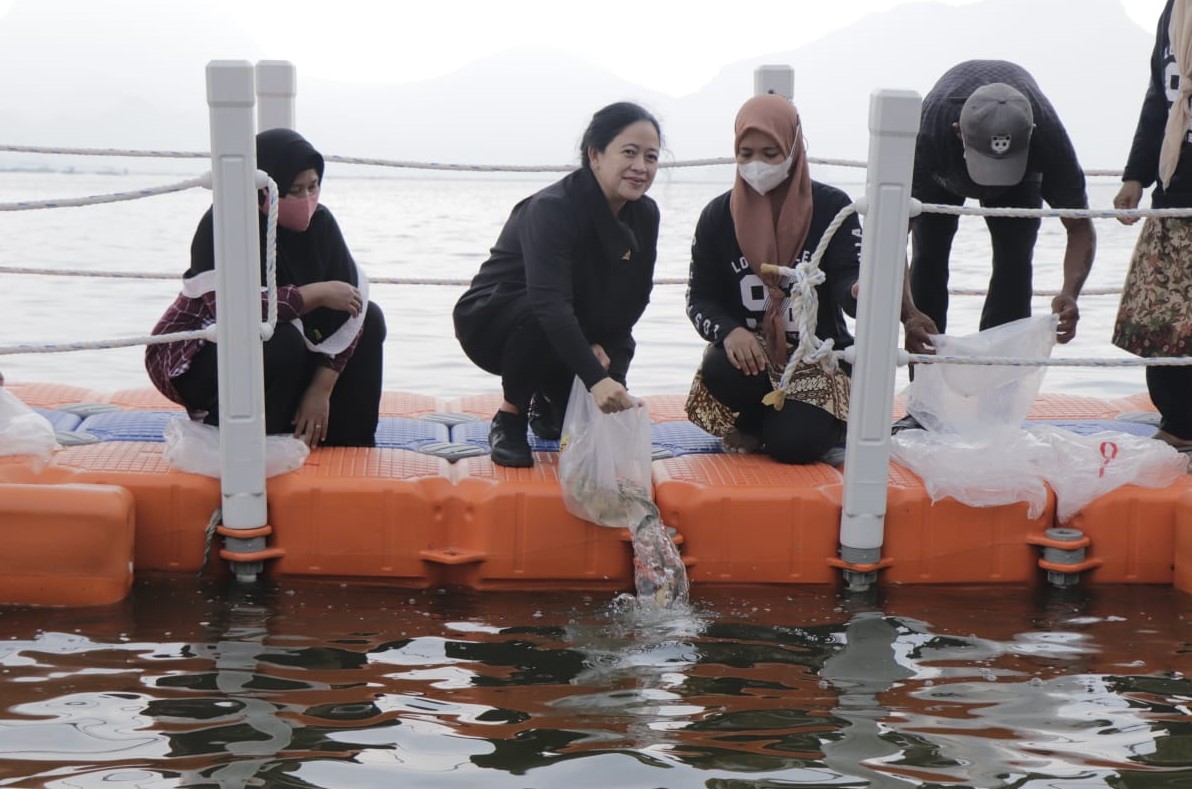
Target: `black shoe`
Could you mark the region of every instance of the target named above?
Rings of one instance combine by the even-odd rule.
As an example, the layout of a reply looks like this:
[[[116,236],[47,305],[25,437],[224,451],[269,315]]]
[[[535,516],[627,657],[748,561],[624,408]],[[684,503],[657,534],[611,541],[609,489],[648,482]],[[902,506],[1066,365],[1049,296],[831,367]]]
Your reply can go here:
[[[891,435],[896,434],[902,430],[911,429],[923,429],[922,424],[912,415],[909,414],[894,422],[891,429]]]
[[[535,394],[531,400],[527,415],[530,428],[538,438],[549,441],[556,441],[561,438],[562,430],[563,414],[559,412],[551,401],[539,394]]]
[[[527,438],[527,417],[523,414],[513,414],[498,410],[492,421],[489,436],[490,456],[493,463],[500,466],[524,468],[533,466],[533,457]]]

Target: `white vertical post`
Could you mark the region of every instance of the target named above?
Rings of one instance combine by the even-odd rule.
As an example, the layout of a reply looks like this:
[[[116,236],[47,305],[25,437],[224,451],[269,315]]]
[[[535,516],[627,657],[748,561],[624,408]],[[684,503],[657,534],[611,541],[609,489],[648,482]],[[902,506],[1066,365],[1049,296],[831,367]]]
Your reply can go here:
[[[844,494],[840,533],[842,561],[855,565],[876,564],[880,558],[887,500],[892,407],[897,363],[901,296],[903,286],[915,143],[920,121],[921,96],[911,91],[879,90],[871,94],[869,119],[870,139],[854,366],[845,459]],[[875,573],[844,570],[849,586],[863,586],[872,581]]]
[[[265,486],[265,434],[261,318],[260,247],[258,219],[254,120],[255,90],[253,66],[245,61],[211,61],[206,68],[211,138],[217,314],[222,520],[226,529],[254,529],[267,525]],[[264,549],[265,537],[247,539],[229,539],[229,550],[246,553]]]
[[[775,93],[793,101],[794,95],[794,71],[792,67],[784,65],[763,65],[756,68],[754,74],[754,96]]]
[[[296,69],[290,62],[266,60],[256,63],[257,125],[259,132],[274,128],[294,129],[296,125],[295,99],[296,93]]]

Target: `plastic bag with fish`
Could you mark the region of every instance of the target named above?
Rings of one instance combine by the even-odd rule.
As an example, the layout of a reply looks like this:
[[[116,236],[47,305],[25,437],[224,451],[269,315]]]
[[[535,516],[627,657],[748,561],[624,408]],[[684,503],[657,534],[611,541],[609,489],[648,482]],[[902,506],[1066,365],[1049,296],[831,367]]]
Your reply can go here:
[[[560,442],[559,471],[564,503],[569,512],[588,521],[610,527],[631,528],[630,501],[623,496],[621,483],[630,484],[643,491],[652,491],[651,433],[648,407],[643,403],[638,407],[611,414],[602,413],[578,376],[574,381],[564,420]]]
[[[565,417],[560,444],[559,473],[565,506],[572,514],[599,525],[630,529],[633,537],[635,584],[639,601],[663,607],[687,602],[688,583],[685,567],[652,498],[653,487],[649,412],[645,405],[614,414],[602,414],[580,379],[576,377]]]
[[[652,603],[657,606],[664,607],[687,603],[689,584],[684,564],[656,505],[644,491],[633,491],[624,485],[623,494],[631,502],[630,507],[635,517],[639,511],[642,515],[636,518],[637,525],[632,530],[635,586],[638,600]]]

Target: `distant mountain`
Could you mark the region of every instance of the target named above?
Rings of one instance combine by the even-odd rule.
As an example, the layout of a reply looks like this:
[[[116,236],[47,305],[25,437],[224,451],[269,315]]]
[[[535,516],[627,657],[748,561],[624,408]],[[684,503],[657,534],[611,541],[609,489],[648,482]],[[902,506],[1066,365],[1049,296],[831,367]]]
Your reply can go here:
[[[298,127],[327,154],[404,160],[499,164],[562,164],[577,161],[579,136],[592,112],[609,101],[632,98],[654,110],[661,120],[671,157],[681,159],[727,156],[731,151],[733,115],[752,90],[754,68],[763,64],[787,64],[796,70],[796,94],[813,156],[864,159],[868,147],[867,115],[870,92],[880,88],[905,88],[924,94],[948,67],[967,58],[999,58],[1017,61],[1033,73],[1066,123],[1086,168],[1119,168],[1125,160],[1145,85],[1152,34],[1130,21],[1117,0],[986,0],[961,7],[926,1],[873,15],[808,45],[734,63],[699,91],[679,98],[645,90],[559,51],[512,51],[479,60],[448,76],[411,84],[356,85],[305,78],[299,61]],[[145,4],[139,25],[128,31],[128,40],[91,40],[64,34],[47,2],[18,0],[0,28],[0,72],[11,76],[0,82],[0,142],[16,144],[205,150],[208,143],[203,67],[212,58],[252,59],[267,57],[246,32],[229,29],[196,3],[186,31],[158,32],[157,3]],[[87,13],[103,14],[106,3],[90,3]],[[86,31],[85,18],[64,27]],[[654,46],[668,46],[665,35],[656,38]]]

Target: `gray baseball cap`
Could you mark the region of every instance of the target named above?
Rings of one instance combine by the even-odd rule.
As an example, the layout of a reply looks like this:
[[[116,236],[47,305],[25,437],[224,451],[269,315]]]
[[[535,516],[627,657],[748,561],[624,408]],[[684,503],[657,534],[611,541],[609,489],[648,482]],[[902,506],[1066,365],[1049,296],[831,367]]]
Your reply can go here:
[[[1034,127],[1032,110],[1029,100],[1019,91],[1006,83],[992,83],[976,89],[963,105],[959,121],[966,165],[970,178],[981,186],[1010,186],[1019,183],[1025,174],[1029,153],[1030,137]]]

